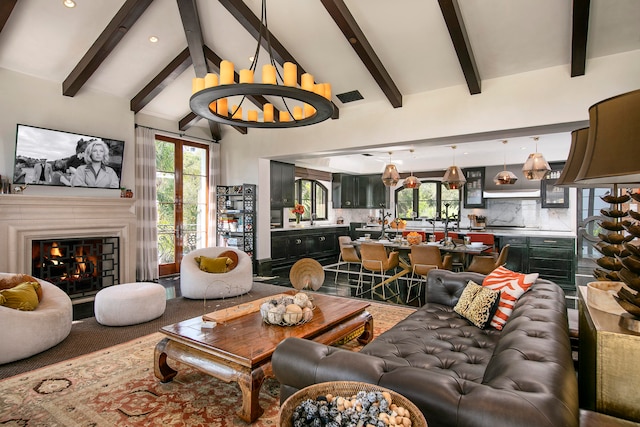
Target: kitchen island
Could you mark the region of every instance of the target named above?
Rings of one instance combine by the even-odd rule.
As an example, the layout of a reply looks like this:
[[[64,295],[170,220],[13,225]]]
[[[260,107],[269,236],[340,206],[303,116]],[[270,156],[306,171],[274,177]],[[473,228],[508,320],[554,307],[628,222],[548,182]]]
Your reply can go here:
[[[457,233],[460,238],[480,233],[489,233],[494,235],[496,250],[500,250],[505,244],[510,244],[506,267],[514,271],[526,273],[539,273],[541,278],[553,281],[562,287],[568,295],[576,296],[576,284],[575,277],[577,260],[576,253],[576,235],[572,231],[543,230],[536,228],[514,227],[488,227],[482,230],[470,229],[448,229],[453,233]],[[385,228],[385,232],[391,237],[407,232],[416,231],[425,233],[427,237],[435,232],[444,232],[444,227],[420,226],[408,224],[404,229]],[[370,233],[372,239],[378,238],[382,230],[380,226],[370,225],[355,229],[351,236],[354,240]]]

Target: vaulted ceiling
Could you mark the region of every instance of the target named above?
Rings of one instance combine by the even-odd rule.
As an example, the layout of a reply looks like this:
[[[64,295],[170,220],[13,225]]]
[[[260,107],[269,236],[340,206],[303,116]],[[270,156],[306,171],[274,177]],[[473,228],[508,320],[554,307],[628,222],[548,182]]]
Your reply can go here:
[[[471,97],[482,93],[484,83],[492,79],[565,64],[572,78],[589,72],[588,59],[640,49],[640,0],[403,0],[395,3],[387,0],[267,0],[267,14],[273,58],[280,64],[287,60],[297,63],[299,73],[310,72],[319,81],[331,82],[335,109],[334,120],[339,120],[341,110],[384,101],[391,108],[402,108],[404,96],[465,84]],[[233,61],[237,70],[250,67],[249,57],[255,54],[262,0],[76,0],[76,8],[65,8],[60,0],[3,0],[0,4],[0,67],[60,83],[63,96],[81,96],[86,89],[129,99],[132,111],[176,121],[183,130],[195,125],[209,127],[214,139],[221,140],[226,132],[247,132],[246,128],[206,123],[188,110],[192,78],[217,71],[221,58]],[[358,91],[364,99],[342,103],[340,94]],[[270,56],[263,48],[259,57],[264,64]],[[266,99],[257,98],[250,101],[260,106]],[[149,42],[152,35],[158,38],[156,43]]]

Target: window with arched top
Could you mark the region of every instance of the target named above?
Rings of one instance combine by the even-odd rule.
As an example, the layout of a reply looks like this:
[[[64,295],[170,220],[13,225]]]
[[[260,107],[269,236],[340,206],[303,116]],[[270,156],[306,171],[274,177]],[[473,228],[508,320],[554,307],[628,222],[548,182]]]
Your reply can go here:
[[[316,180],[302,179],[295,180],[295,195],[296,203],[302,204],[306,210],[302,216],[302,220],[310,220],[313,213],[315,220],[328,220],[328,190],[322,183]],[[295,221],[295,214],[289,213],[289,221]]]

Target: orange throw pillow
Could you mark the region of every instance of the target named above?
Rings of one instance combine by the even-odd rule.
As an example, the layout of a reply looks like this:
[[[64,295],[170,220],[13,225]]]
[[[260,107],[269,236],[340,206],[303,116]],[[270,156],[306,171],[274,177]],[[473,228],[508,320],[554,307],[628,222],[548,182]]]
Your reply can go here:
[[[484,278],[482,285],[483,286],[493,290],[498,290],[501,292],[499,305],[497,310],[490,323],[490,325],[499,330],[502,330],[512,312],[518,298],[528,290],[538,277],[538,273],[525,274],[514,272],[502,266],[497,268]]]
[[[226,257],[230,259],[231,259],[232,263],[227,265],[227,272],[232,271],[238,264],[238,256],[236,252],[231,250],[227,250],[218,255],[220,257]]]

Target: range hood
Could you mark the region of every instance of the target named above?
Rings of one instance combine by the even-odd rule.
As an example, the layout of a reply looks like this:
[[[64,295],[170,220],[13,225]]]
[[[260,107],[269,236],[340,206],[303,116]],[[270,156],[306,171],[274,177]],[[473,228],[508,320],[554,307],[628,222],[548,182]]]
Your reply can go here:
[[[513,172],[518,179],[515,184],[507,185],[497,185],[493,182],[493,178],[500,172],[504,170],[504,165],[496,166],[489,166],[485,167],[485,176],[483,198],[539,198],[541,193],[541,182],[538,180],[527,180],[524,176],[522,170],[522,164],[506,165],[507,170]]]

